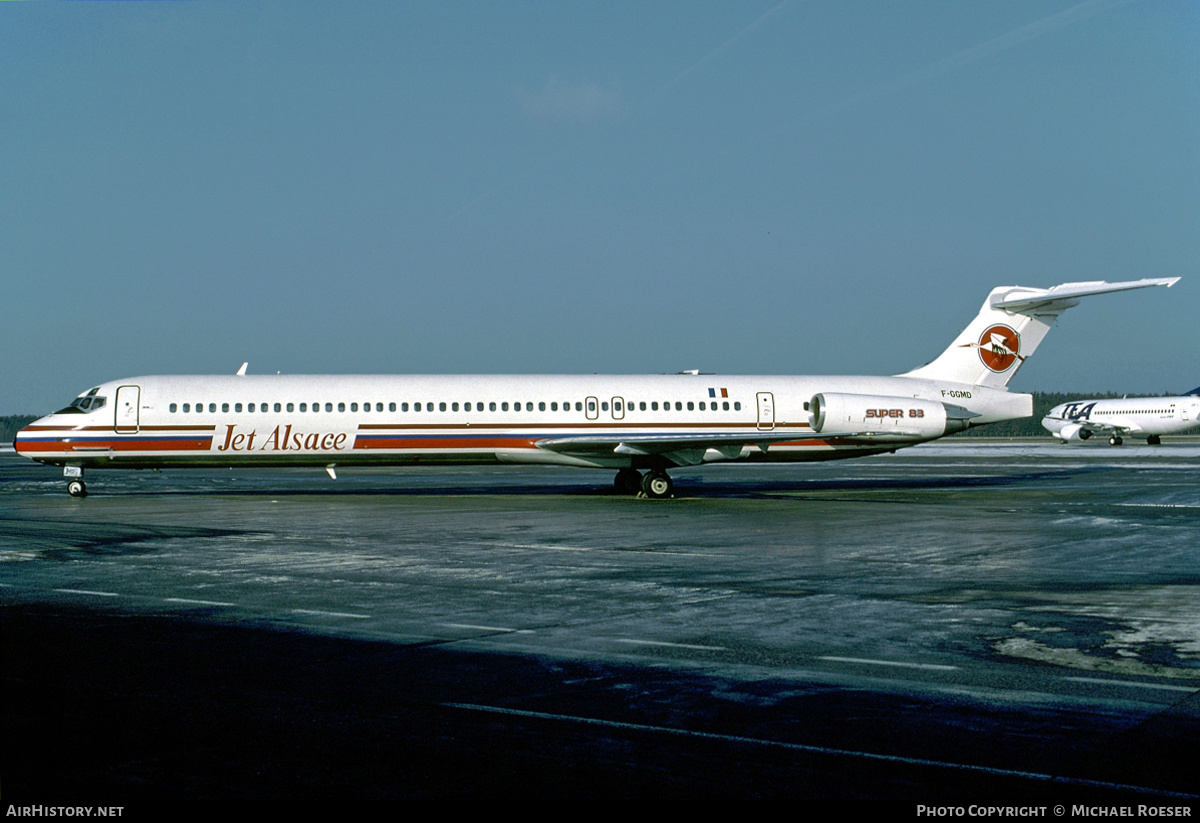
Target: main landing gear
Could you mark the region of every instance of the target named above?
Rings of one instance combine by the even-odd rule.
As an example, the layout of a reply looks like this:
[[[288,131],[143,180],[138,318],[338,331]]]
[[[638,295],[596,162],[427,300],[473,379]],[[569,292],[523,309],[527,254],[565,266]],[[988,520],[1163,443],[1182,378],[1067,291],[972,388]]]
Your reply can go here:
[[[652,499],[665,499],[673,496],[673,482],[667,473],[661,469],[653,469],[643,474],[632,468],[624,468],[618,471],[614,482],[614,486],[618,492],[629,494],[640,494]]]

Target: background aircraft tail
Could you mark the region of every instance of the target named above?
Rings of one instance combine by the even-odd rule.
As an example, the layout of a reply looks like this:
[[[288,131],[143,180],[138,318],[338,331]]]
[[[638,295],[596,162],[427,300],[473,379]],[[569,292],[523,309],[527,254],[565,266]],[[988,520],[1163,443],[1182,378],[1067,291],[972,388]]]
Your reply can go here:
[[[977,316],[943,353],[930,363],[899,376],[941,380],[999,388],[1005,388],[1020,366],[1035,350],[1060,314],[1087,296],[1161,285],[1168,287],[1178,282],[1177,278],[1154,278],[1112,283],[1098,281],[1062,284],[1049,289],[1014,286],[999,287],[992,290]]]

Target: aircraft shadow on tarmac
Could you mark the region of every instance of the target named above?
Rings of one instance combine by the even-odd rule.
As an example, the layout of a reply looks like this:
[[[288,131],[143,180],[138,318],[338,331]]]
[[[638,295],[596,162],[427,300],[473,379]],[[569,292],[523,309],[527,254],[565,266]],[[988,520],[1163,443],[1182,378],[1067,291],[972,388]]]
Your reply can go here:
[[[242,475],[231,483],[222,477],[219,485],[212,484],[211,476],[196,471],[194,486],[179,473],[172,473],[173,480],[168,488],[111,484],[107,489],[100,481],[95,485],[97,500],[109,496],[185,496],[272,497],[433,496],[444,497],[503,496],[633,497],[603,483],[556,482],[527,482],[527,475],[506,482],[500,471],[481,483],[477,478],[453,482],[424,483],[414,475],[347,475],[335,482],[315,477],[272,479],[271,475]],[[980,488],[1057,482],[1104,469],[1097,467],[1074,468],[990,475],[950,475],[919,477],[808,479],[790,478],[764,480],[759,477],[737,480],[727,476],[709,479],[698,475],[681,475],[676,484],[675,497],[681,499],[708,499],[789,496],[842,491],[939,490],[958,488]]]

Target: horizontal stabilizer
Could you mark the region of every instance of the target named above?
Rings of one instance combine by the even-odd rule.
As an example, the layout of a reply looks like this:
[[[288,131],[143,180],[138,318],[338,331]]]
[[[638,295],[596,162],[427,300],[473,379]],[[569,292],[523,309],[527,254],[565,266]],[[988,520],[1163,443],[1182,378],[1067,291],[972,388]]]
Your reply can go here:
[[[1078,304],[1078,298],[1156,286],[1170,287],[1179,281],[1179,277],[1169,278],[1146,278],[1134,281],[1111,283],[1104,281],[1093,281],[1062,284],[1048,289],[1017,287],[1005,293],[993,293],[990,301],[991,307],[1019,313],[1056,313]]]

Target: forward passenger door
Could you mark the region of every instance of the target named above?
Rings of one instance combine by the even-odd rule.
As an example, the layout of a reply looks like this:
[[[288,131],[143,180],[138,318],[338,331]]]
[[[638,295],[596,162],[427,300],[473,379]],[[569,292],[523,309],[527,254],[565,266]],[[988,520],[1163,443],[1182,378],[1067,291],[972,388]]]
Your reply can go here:
[[[140,387],[133,385],[121,386],[117,389],[114,407],[115,420],[114,427],[116,433],[121,434],[138,433],[139,427]]]

